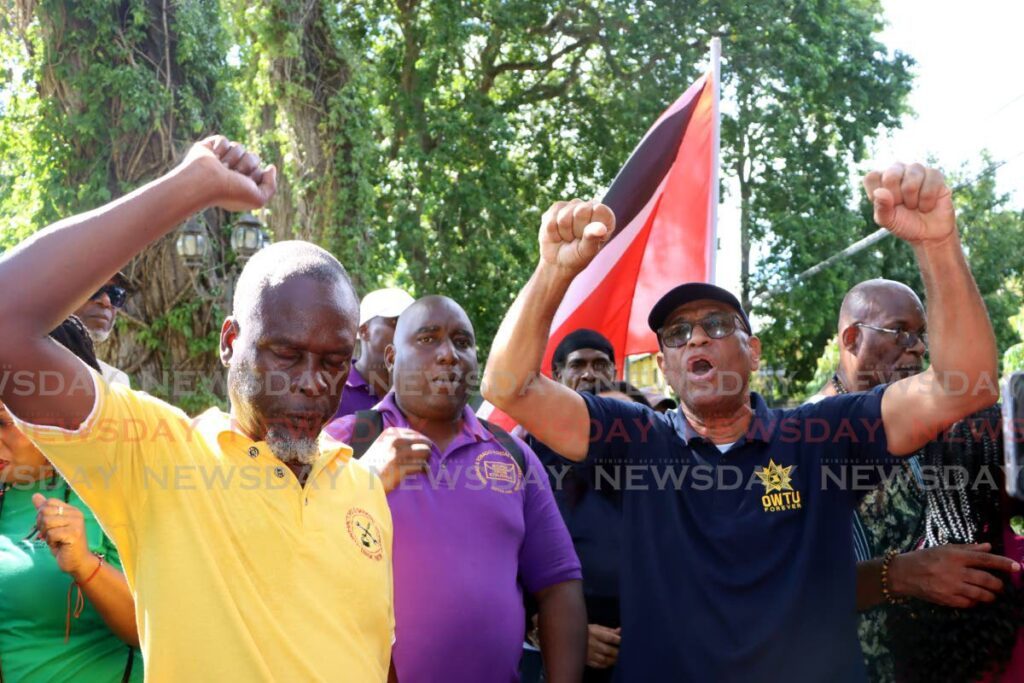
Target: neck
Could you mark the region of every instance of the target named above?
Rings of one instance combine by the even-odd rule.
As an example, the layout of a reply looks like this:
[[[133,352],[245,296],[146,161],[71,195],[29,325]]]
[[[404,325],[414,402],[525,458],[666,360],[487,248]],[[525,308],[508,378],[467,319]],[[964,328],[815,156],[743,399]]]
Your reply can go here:
[[[753,410],[749,402],[746,402],[735,411],[729,414],[699,415],[684,404],[681,409],[689,424],[696,433],[715,444],[721,444],[732,443],[738,440],[748,432],[753,416]]]
[[[45,465],[33,470],[18,470],[18,468],[11,468],[17,470],[17,475],[16,479],[7,483],[13,485],[20,484],[22,485],[33,484],[57,477],[57,474],[51,465]]]
[[[451,442],[461,430],[463,426],[462,414],[461,410],[453,420],[439,420],[423,418],[408,414],[406,416],[411,428],[421,433],[433,442],[443,454]]]
[[[355,368],[363,377],[367,382],[371,392],[375,397],[380,398],[387,394],[390,388],[390,375],[382,358],[377,362],[371,362],[372,359],[366,355],[362,355],[355,363]]]
[[[872,388],[869,381],[866,377],[858,379],[859,373],[849,373],[841,366],[835,374],[844,389],[849,393],[853,393],[867,391]],[[839,393],[833,385],[833,390],[837,394]],[[851,375],[854,379],[850,379]]]

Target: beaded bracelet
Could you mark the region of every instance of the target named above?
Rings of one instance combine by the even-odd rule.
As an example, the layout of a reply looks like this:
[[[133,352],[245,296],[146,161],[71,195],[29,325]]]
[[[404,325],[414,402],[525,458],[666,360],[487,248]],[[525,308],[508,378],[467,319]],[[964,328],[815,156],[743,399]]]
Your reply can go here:
[[[891,549],[886,554],[881,566],[881,585],[884,598],[889,605],[900,605],[906,602],[905,598],[896,596],[890,589],[888,575],[891,563],[900,553],[897,549]]]

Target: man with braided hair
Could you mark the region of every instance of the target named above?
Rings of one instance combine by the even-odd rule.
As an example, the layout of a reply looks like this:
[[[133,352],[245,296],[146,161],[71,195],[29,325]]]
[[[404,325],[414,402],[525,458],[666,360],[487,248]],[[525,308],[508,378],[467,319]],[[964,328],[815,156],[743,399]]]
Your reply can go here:
[[[1015,629],[1004,630],[1001,635],[986,628],[1020,600],[1005,594],[1003,576],[1012,570],[1013,561],[994,553],[1002,551],[1002,523],[999,512],[1000,415],[997,408],[988,408],[954,425],[947,435],[926,445],[863,497],[853,516],[854,553],[857,559],[857,606],[860,613],[859,634],[870,681],[918,680],[972,680],[987,664],[1005,662],[1015,641]],[[838,336],[840,363],[831,380],[808,402],[817,402],[829,396],[861,391],[921,373],[927,348],[925,309],[917,295],[903,283],[875,278],[855,285],[845,296],[840,310]],[[958,616],[958,626],[943,631],[956,634],[937,657],[932,629],[907,628],[908,598],[916,611],[933,616],[948,614],[955,609],[975,608]],[[985,632],[985,647],[973,642],[965,649],[965,626]],[[959,674],[949,650],[970,651]],[[894,654],[895,629],[899,631],[902,648]],[[946,481],[945,472],[958,481]]]

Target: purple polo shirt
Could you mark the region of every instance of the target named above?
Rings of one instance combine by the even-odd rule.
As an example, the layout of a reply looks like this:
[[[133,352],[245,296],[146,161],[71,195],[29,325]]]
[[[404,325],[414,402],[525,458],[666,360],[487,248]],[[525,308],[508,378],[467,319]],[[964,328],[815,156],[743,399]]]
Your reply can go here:
[[[430,472],[408,476],[399,488],[387,495],[394,526],[394,581],[396,632],[393,658],[399,680],[421,682],[517,681],[525,627],[522,587],[532,594],[563,581],[581,579],[580,563],[553,497],[545,469],[531,449],[516,437],[526,461],[527,475],[523,476],[508,453],[467,407],[463,413],[464,427],[442,454],[434,445],[429,461]],[[393,392],[388,394],[379,405],[385,427],[409,427],[409,423],[396,405]],[[351,437],[354,415],[330,423],[325,430],[345,442]]]
[[[350,367],[350,372],[344,386],[342,398],[334,419],[338,419],[348,415],[353,415],[359,411],[373,408],[380,400],[371,392],[368,382],[358,371],[354,363]]]

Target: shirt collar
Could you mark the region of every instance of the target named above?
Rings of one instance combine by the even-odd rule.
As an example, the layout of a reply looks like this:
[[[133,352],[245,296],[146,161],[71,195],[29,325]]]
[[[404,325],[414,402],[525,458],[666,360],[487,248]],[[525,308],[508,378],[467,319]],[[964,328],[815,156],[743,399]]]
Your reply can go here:
[[[192,420],[193,429],[205,438],[208,443],[217,444],[222,453],[241,452],[251,455],[250,449],[255,447],[260,454],[274,455],[265,441],[255,441],[248,437],[231,415],[214,406]],[[335,439],[325,431],[321,431],[318,440],[320,455],[318,460],[324,462],[340,455],[347,461],[353,453],[348,445]]]
[[[356,388],[363,387],[368,387],[368,382],[357,369],[355,364],[353,362],[346,382],[346,387]]]
[[[471,408],[467,405],[463,409],[462,418],[463,422],[461,433],[453,440],[452,445],[463,443],[468,440],[477,442],[488,441],[496,441],[495,437],[483,426]],[[409,422],[398,406],[394,390],[390,391],[375,408],[388,418],[387,422],[409,428]]]
[[[763,443],[769,443],[776,427],[771,411],[762,397],[757,392],[750,392],[750,400],[753,411],[751,424],[744,436],[739,439],[736,443],[744,443],[748,441],[759,441]],[[668,417],[678,436],[689,446],[693,440],[707,441],[704,437],[695,431],[683,414],[680,407],[667,412]]]

